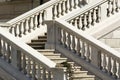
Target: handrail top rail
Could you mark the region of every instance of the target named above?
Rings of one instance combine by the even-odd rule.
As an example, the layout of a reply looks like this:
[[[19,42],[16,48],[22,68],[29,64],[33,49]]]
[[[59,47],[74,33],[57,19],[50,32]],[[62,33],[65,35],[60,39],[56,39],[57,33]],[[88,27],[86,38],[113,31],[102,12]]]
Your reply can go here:
[[[16,38],[11,34],[4,30],[5,29],[0,28],[0,36],[3,37],[3,41],[5,38],[7,41],[8,42],[14,46],[17,50],[23,51],[24,54],[27,54],[27,56],[33,57],[31,58],[35,60],[39,62],[38,63],[42,64],[45,68],[49,70],[55,68],[56,68],[56,63],[55,63],[48,58],[44,56],[44,55],[39,52],[38,52],[23,42],[22,42],[18,39]]]
[[[18,22],[20,22],[20,21],[25,19],[28,18],[34,14],[37,14],[38,12],[43,10],[44,12],[44,8],[45,9],[51,6],[51,5],[55,5],[54,4],[59,2],[60,1],[62,0],[53,0],[49,1],[31,10],[13,19],[9,21],[6,22],[12,25]]]
[[[59,18],[59,19],[63,20],[68,21],[74,18],[78,17],[78,15],[81,15],[87,12],[88,11],[89,11],[98,6],[108,1],[109,0],[102,0],[98,1],[93,2],[95,3],[90,3],[84,7],[79,9],[75,10],[68,14]]]
[[[9,27],[12,26],[8,23],[4,22],[0,22],[0,27]]]
[[[120,57],[120,53],[117,51],[111,48],[98,40],[93,37],[88,35],[82,31],[79,30],[71,25],[65,21],[61,20],[55,20],[55,26],[60,26],[61,28],[66,29],[66,30],[74,35],[76,35],[76,37],[81,37],[79,38],[83,39],[88,43],[101,50],[103,51],[101,52],[106,52],[104,53],[108,54],[114,58],[118,59],[119,61]],[[47,21],[46,20],[46,22],[47,22]],[[58,25],[56,25],[56,24],[57,24]]]

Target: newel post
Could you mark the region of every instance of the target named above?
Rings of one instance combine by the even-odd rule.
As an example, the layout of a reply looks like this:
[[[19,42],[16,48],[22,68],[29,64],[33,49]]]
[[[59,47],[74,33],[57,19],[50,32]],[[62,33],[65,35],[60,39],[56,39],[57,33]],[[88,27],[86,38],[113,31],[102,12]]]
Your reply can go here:
[[[55,49],[56,39],[56,28],[54,24],[54,21],[50,20],[51,21],[45,21],[45,22],[47,25],[47,43],[45,44],[45,48],[48,49]]]
[[[67,80],[67,78],[66,69],[60,68],[54,68],[53,71],[53,80]]]

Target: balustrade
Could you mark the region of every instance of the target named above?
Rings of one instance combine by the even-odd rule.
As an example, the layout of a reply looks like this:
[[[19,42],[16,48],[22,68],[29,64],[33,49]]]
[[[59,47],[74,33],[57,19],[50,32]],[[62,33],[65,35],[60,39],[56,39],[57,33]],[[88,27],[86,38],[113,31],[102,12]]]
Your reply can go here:
[[[45,57],[41,54],[24,43],[20,42],[17,40],[16,40],[14,36],[5,31],[0,28],[0,59],[1,59],[7,62],[13,66],[15,68],[26,75],[31,79],[29,80],[67,80],[63,77],[65,76],[64,72],[65,73],[63,69],[61,68],[56,68],[56,63],[52,62],[52,61]],[[55,72],[57,71],[61,72],[59,73]],[[60,77],[59,79],[56,77]]]
[[[48,26],[49,30],[48,29],[48,36],[47,36],[49,40],[46,44],[47,49],[48,48],[52,48],[52,47],[61,52],[62,52],[60,48],[60,46],[65,49],[70,51],[71,53],[72,54],[66,52],[64,53],[69,55],[73,54],[77,56],[76,58],[79,57],[79,59],[85,60],[84,61],[83,63],[86,62],[97,68],[99,70],[103,72],[104,74],[109,76],[110,77],[111,77],[111,80],[113,80],[112,78],[114,78],[116,80],[120,78],[119,72],[120,70],[119,71],[120,64],[119,66],[120,58],[119,53],[116,51],[97,40],[90,36],[88,36],[88,35],[81,32],[76,28],[75,28],[66,22],[62,20],[57,20],[54,22],[55,26],[53,27]],[[48,25],[52,23],[50,21],[46,21],[46,22]],[[102,78],[103,75],[101,76],[98,74],[94,74]],[[72,58],[73,57],[67,56],[68,57],[72,59]],[[54,36],[53,38],[55,39],[51,39],[52,36]],[[54,35],[50,35],[53,33],[54,33]],[[75,60],[75,56],[73,59],[74,60]],[[86,69],[87,67],[89,71],[89,69],[87,66]],[[51,34],[49,34],[50,31]],[[82,65],[81,62],[80,64]],[[93,73],[95,72],[94,70]],[[104,78],[102,79],[104,80]],[[52,30],[54,31],[51,31]]]
[[[79,6],[83,4],[80,4],[83,2],[79,0],[60,0],[56,1],[58,0],[52,0],[54,1],[49,1],[49,2],[42,5],[22,15],[17,17],[17,18],[14,19],[7,22],[8,23],[12,25],[13,26],[9,28],[10,33],[14,34],[17,37],[21,37],[26,35],[32,31],[43,26],[45,27],[44,20],[49,19],[51,19],[52,20],[60,17],[72,10],[76,8],[81,7]]]
[[[83,30],[88,29],[91,25],[91,27],[95,25],[95,24],[100,22],[113,15],[118,12],[119,12],[120,8],[119,10],[120,5],[120,1],[118,0],[104,0],[100,1],[97,1],[95,2],[90,5],[87,6],[89,7],[84,8],[79,11],[77,11],[68,15],[63,17],[62,19],[66,20],[66,21],[79,29]],[[72,15],[73,14],[75,15]]]

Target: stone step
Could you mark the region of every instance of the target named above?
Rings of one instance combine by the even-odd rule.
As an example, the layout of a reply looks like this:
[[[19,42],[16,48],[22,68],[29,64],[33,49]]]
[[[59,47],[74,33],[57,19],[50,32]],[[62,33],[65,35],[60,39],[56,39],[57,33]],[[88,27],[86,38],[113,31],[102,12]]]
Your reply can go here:
[[[76,70],[78,71],[74,71],[72,76],[75,77],[81,76],[84,75],[82,76],[87,75],[88,71],[82,71],[78,70],[80,71]]]
[[[42,38],[44,39],[40,38],[42,39],[31,40],[31,42],[46,42],[48,40],[46,39]]]
[[[95,80],[95,76],[91,75],[81,75],[74,77],[73,75],[72,78],[74,80]]]

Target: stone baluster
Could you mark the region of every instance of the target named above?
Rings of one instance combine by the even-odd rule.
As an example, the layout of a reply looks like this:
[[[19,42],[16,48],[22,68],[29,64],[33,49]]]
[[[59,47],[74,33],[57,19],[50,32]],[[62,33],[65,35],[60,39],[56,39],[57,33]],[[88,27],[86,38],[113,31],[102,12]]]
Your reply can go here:
[[[31,78],[31,59],[28,57],[27,70],[27,76]]]
[[[22,68],[21,61],[22,63],[21,58],[21,51],[17,50],[17,66],[19,71],[23,70],[22,69]]]
[[[81,20],[82,22],[81,17],[80,15],[79,17],[78,21],[79,19],[78,24],[78,29],[81,29],[82,27]]]
[[[26,68],[26,57],[24,53],[23,53],[22,57],[23,57],[22,61],[22,65],[23,73],[26,74],[27,73]]]
[[[108,56],[108,74],[111,75],[112,75],[112,71],[111,73],[112,67],[112,63],[111,56]]]
[[[107,65],[105,64],[107,64],[106,55],[107,54],[103,53],[103,62],[102,60],[103,66],[103,71],[106,72],[107,70],[106,69]]]
[[[85,43],[82,39],[82,43],[81,52],[81,58],[85,59]]]
[[[62,10],[61,1],[58,5],[58,16],[59,18],[62,14]]]
[[[77,29],[78,28],[78,17],[74,19],[74,25]]]
[[[101,9],[99,5],[96,10],[96,23],[99,23],[100,21],[100,9]]]
[[[42,75],[41,71],[41,67],[38,63],[38,73],[37,71],[38,80],[42,80],[42,76],[40,75]]]
[[[91,12],[91,25],[94,25],[95,18],[94,14],[95,16],[94,11],[94,9],[92,9]]]
[[[81,18],[82,28],[80,29],[85,30],[85,14],[83,14],[82,16],[81,14]]]
[[[118,80],[120,80],[120,62],[118,62]]]
[[[67,38],[68,49],[71,50],[71,38],[70,33],[68,33],[68,38],[67,36],[68,40]]]
[[[34,30],[34,21],[33,20],[34,16],[35,15],[31,16],[30,21],[30,26],[31,30]]]
[[[54,10],[53,15],[54,13],[53,19],[56,19],[58,17],[57,14],[58,16],[57,7],[58,4],[55,4],[53,10],[54,8],[53,12]]]
[[[24,29],[25,31],[24,26],[24,22],[23,20],[20,24],[19,29],[19,37],[22,37],[24,33]]]
[[[35,30],[38,26],[38,17],[39,13],[36,13],[35,18],[34,24],[35,24],[34,28]]]
[[[4,39],[3,42],[3,57],[6,61],[6,43]]]
[[[63,29],[63,43],[66,48],[66,33]]]
[[[7,61],[9,64],[11,60],[10,59],[11,52],[10,48],[10,44],[8,42],[7,44],[7,54],[6,59],[7,57]]]
[[[36,80],[36,63],[33,59],[32,62],[32,80]],[[46,80],[46,79],[45,78],[45,80]]]
[[[70,10],[72,11],[74,8],[74,0],[71,0],[71,6]]]
[[[2,41],[1,43],[2,40],[0,36],[0,58],[2,55]]]
[[[15,24],[14,31],[15,37],[18,37],[19,35],[19,28],[20,24],[19,22],[16,26]]]
[[[24,35],[29,34],[27,33],[31,31],[29,25],[29,20],[31,19],[27,18],[25,22],[25,29],[24,34],[26,34]]]
[[[75,8],[77,8],[79,3],[79,1],[77,0],[75,0]]]
[[[76,46],[75,43],[75,37],[76,36],[72,35],[72,51],[75,53],[76,52],[75,47]]]
[[[61,39],[62,37],[61,28],[58,28],[58,43],[61,44],[62,43]]]
[[[108,0],[107,12],[107,17],[111,16],[110,15],[110,2],[111,4],[110,0]]]
[[[67,1],[66,8],[67,6],[66,12],[68,13],[70,9],[70,1],[68,0]]]
[[[63,16],[66,12],[66,9],[65,0],[62,2],[62,14]]]
[[[46,70],[43,66],[42,70],[43,68],[43,73],[42,80],[47,80],[46,74]]]
[[[116,78],[117,78],[117,74],[116,76],[117,70],[117,65],[116,60],[117,59],[113,58],[113,77]]]
[[[87,47],[86,52],[86,61],[89,62],[90,62],[90,45],[88,44],[85,46]]]
[[[48,80],[51,80],[52,77],[50,76],[52,75],[50,71],[48,71]]]
[[[43,21],[42,20],[42,12],[43,14],[42,10],[39,14],[39,28],[41,26]]]
[[[115,0],[112,0],[111,3],[112,8],[111,13],[114,14],[115,8]]]
[[[80,55],[81,57],[81,53],[80,50],[81,52],[81,47],[80,40],[81,39],[77,38],[77,48],[76,52],[77,50],[77,55]]]
[[[86,27],[89,28],[90,26],[90,11],[88,11],[86,15]]]
[[[115,0],[115,7],[116,5],[115,11],[118,12],[119,10],[119,0]]]

